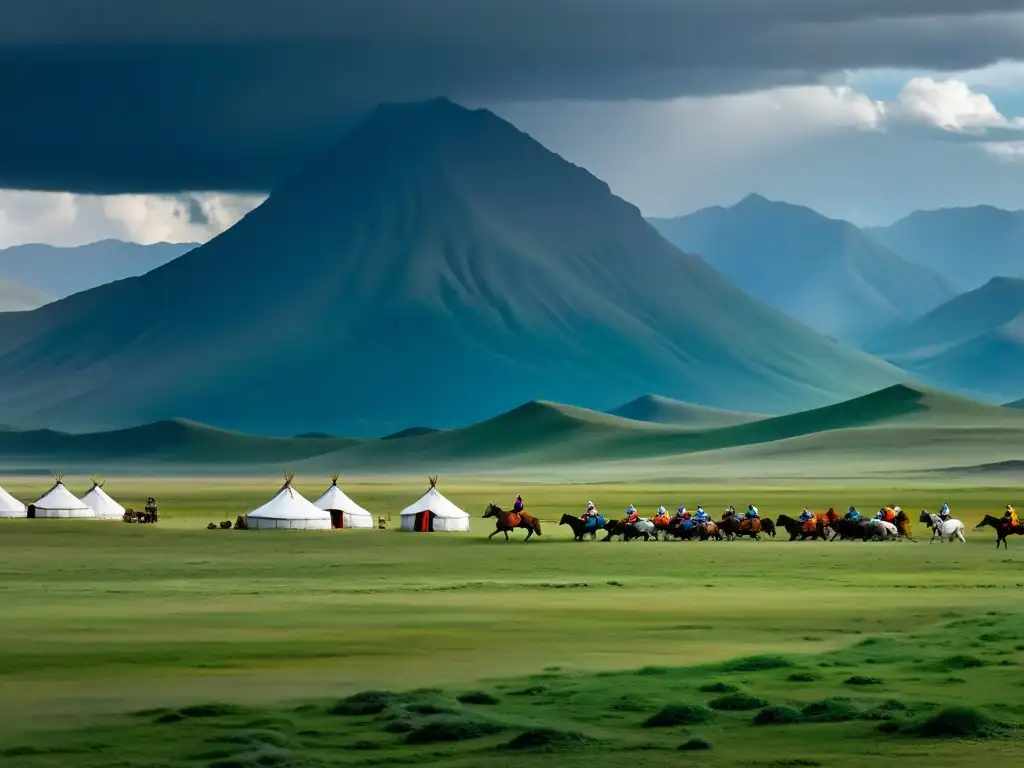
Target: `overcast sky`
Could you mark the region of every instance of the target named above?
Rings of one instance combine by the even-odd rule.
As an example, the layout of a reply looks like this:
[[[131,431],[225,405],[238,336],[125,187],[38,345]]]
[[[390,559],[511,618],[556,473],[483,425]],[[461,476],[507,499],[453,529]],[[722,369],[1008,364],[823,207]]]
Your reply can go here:
[[[1019,0],[181,0],[166,5],[126,0],[0,0],[0,82],[4,82],[0,163],[0,246],[29,241],[73,244],[110,236],[142,241],[207,239],[231,224],[265,196],[274,183],[339,138],[350,121],[373,103],[447,96],[468,105],[489,107],[569,159],[588,168],[649,215],[676,215],[714,204],[731,204],[750,192],[800,203],[865,224],[887,223],[915,209],[984,203],[1024,209],[1024,11]]]

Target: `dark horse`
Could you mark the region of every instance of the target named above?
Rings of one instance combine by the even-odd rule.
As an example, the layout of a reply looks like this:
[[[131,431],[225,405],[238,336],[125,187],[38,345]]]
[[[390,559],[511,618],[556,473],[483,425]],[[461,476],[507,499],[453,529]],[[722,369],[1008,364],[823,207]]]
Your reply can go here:
[[[488,536],[488,540],[499,533],[504,533],[506,541],[510,540],[508,533],[517,528],[522,528],[528,531],[525,541],[529,541],[534,534],[541,536],[541,529],[540,522],[534,517],[524,512],[506,511],[494,504],[490,504],[482,517],[487,518],[496,518],[496,529]],[[518,521],[512,524],[515,518],[510,516],[518,516]]]
[[[615,536],[622,536],[622,541],[627,542],[637,538],[642,538],[645,542],[650,540],[652,534],[646,531],[640,531],[632,524],[628,523],[624,520],[609,520],[604,527],[607,536],[600,541],[609,541]]]
[[[852,520],[844,516],[836,521],[830,526],[834,532],[830,540],[834,540],[838,537],[840,540],[853,539],[860,539],[867,542],[869,533],[868,528],[868,521],[862,518],[856,520]]]
[[[720,530],[728,540],[738,537],[748,536],[753,539],[760,540],[759,532],[763,531],[768,535],[774,537],[775,533],[775,527],[769,519],[763,520],[759,518],[749,518],[749,523],[745,525],[747,518],[742,518],[736,513],[728,512],[717,524]]]
[[[589,534],[592,539],[596,537],[597,531],[603,529],[602,518],[598,518],[595,524],[591,525],[577,517],[567,514],[563,514],[558,525],[569,525],[574,535],[575,540],[582,541],[584,536]]]
[[[802,541],[810,537],[813,540],[820,538],[827,540],[823,525],[819,519],[816,523],[816,527],[814,531],[810,532],[805,529],[804,523],[787,515],[779,515],[774,525],[784,528],[790,536],[790,541],[794,541],[798,539]]]
[[[1008,518],[997,518],[987,514],[982,521],[975,527],[975,531],[987,526],[996,530],[997,534],[996,546],[999,547],[1000,543],[1008,550],[1007,539],[1008,535],[1024,535],[1024,525],[1012,526]]]

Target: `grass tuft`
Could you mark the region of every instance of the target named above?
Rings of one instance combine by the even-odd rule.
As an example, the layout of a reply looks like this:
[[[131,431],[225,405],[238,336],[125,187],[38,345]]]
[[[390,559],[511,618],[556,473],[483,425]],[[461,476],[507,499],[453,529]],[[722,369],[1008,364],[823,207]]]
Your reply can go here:
[[[964,669],[984,667],[986,663],[978,657],[966,654],[958,654],[944,659],[942,664],[949,668]]]
[[[817,681],[822,679],[822,674],[812,671],[807,671],[805,672],[796,672],[791,674],[786,678],[790,682],[805,683]]]
[[[953,706],[941,710],[935,714],[908,726],[902,730],[908,734],[932,738],[963,738],[972,739],[995,738],[1006,736],[1011,730],[1009,726],[989,716],[980,710],[969,706]]]
[[[754,716],[753,723],[756,725],[781,725],[797,723],[803,721],[803,713],[798,709],[787,706],[771,706],[763,709]]]
[[[863,686],[880,685],[882,684],[882,680],[873,677],[861,675],[854,675],[843,682],[847,685],[856,686]]]
[[[703,693],[717,693],[721,694],[734,693],[740,691],[740,687],[734,684],[718,681],[700,686],[697,690]]]
[[[394,693],[383,691],[367,691],[355,694],[339,701],[329,709],[330,714],[341,716],[364,716],[380,714],[393,705],[398,698]]]
[[[486,692],[480,691],[462,693],[457,696],[457,701],[463,704],[492,706],[500,703],[499,699]]]
[[[682,744],[677,749],[681,751],[703,751],[712,749],[712,744],[704,739],[697,738],[693,738]]]
[[[725,663],[720,667],[727,672],[751,672],[771,670],[795,666],[791,660],[781,656],[765,655],[758,655],[733,660]]]
[[[405,739],[405,743],[411,745],[417,745],[471,740],[481,738],[498,733],[504,730],[504,725],[484,720],[449,715],[432,718],[420,723],[408,733]]]
[[[552,751],[584,747],[592,744],[594,740],[580,733],[549,728],[540,728],[531,730],[521,733],[505,745],[510,750]]]
[[[828,698],[808,704],[803,709],[803,716],[808,720],[819,722],[842,722],[860,718],[862,711],[852,700],[838,697],[836,698]]]
[[[642,726],[646,728],[665,728],[706,723],[713,719],[714,714],[711,709],[703,705],[695,705],[681,704],[667,706],[647,719]]]

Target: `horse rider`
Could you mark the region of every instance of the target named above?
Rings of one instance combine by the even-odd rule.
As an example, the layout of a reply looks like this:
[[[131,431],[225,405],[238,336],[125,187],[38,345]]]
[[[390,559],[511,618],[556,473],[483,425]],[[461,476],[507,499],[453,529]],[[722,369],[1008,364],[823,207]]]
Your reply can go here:
[[[1009,525],[1013,527],[1019,527],[1020,525],[1019,519],[1017,513],[1013,507],[1008,504],[1003,518],[1008,521]]]
[[[746,513],[746,517],[751,519],[755,519],[759,518],[759,511],[753,504],[749,505]]]
[[[150,497],[147,499],[147,503],[145,507],[145,511],[151,514],[157,512],[157,505],[156,501],[154,497]]]
[[[851,522],[857,522],[861,520],[861,515],[854,506],[850,506],[848,511],[845,516],[846,519]]]
[[[513,505],[513,511],[517,513],[522,513],[524,509],[524,503],[522,499],[521,495],[517,495],[517,496]]]
[[[628,525],[635,525],[639,520],[639,515],[637,510],[634,505],[631,504],[626,511],[626,517],[623,521],[623,524]]]
[[[948,504],[944,503],[941,508],[939,514],[943,522],[947,521],[949,518],[951,513]]]
[[[582,521],[586,522],[593,518],[596,518],[599,514],[597,509],[592,501],[588,501],[586,511],[579,517]]]
[[[704,510],[702,506],[698,506],[697,511],[693,518],[693,522],[702,524],[710,521],[710,517],[706,511]]]
[[[682,521],[686,521],[692,518],[690,514],[685,506],[681,506],[677,509],[676,518]]]
[[[656,523],[663,527],[669,524],[670,520],[667,514],[667,512],[664,506],[659,506],[655,517]]]
[[[814,514],[812,513],[805,507],[802,513],[799,518],[800,523],[805,523],[810,520],[814,518]]]

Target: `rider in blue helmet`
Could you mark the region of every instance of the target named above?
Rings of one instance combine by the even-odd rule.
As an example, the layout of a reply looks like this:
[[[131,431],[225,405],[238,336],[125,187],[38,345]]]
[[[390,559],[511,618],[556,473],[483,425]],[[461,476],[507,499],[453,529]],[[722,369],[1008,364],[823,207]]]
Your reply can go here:
[[[639,519],[639,515],[637,510],[634,505],[631,504],[626,511],[626,518],[622,521],[626,524],[635,524]]]
[[[749,518],[759,518],[759,511],[755,506],[751,504],[752,505],[748,505],[748,509],[746,512],[746,516]]]
[[[709,521],[710,517],[706,511],[704,510],[702,506],[698,506],[697,512],[694,517],[694,521],[698,523],[705,523]]]
[[[861,516],[854,506],[850,506],[848,511],[845,516],[847,520],[855,522],[860,520]]]
[[[943,520],[947,520],[951,513],[948,504],[944,503],[940,511],[940,516]]]
[[[799,519],[802,523],[807,521],[813,518],[815,516],[805,507]]]

